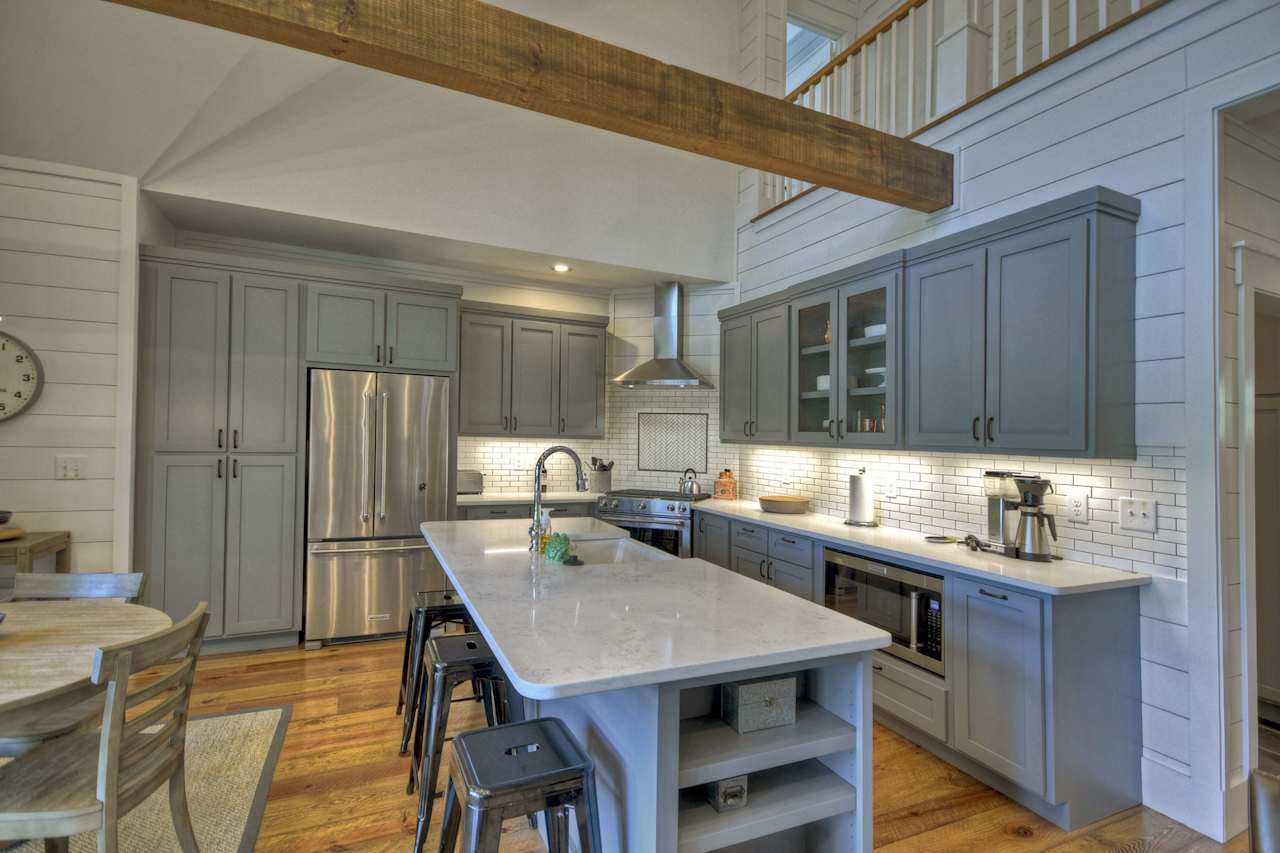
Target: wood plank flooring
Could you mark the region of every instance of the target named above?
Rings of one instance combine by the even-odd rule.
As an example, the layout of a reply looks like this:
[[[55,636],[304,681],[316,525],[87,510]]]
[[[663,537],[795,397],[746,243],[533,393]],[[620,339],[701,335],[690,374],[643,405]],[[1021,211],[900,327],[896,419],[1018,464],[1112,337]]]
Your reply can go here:
[[[199,664],[192,706],[193,716],[290,704],[293,712],[272,785],[257,848],[261,851],[405,851],[411,848],[416,819],[417,798],[404,794],[409,762],[397,754],[401,719],[394,714],[402,651],[400,640],[331,647],[311,653],[300,649],[206,656]],[[889,851],[970,851],[986,853],[1099,853],[1106,850],[1128,853],[1244,853],[1248,843],[1242,835],[1223,847],[1152,811],[1138,807],[1070,835],[886,729],[875,728],[875,830],[878,849]],[[507,822],[503,853],[543,850],[539,837],[520,820]],[[484,724],[480,705],[462,701],[453,705],[451,732]],[[441,808],[438,801],[427,849],[434,853]]]

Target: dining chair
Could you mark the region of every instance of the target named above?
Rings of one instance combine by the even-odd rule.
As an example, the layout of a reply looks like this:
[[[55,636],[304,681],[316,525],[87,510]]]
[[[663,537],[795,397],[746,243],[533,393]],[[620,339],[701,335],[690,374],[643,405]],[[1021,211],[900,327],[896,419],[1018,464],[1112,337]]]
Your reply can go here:
[[[98,691],[105,694],[101,729],[77,732],[43,743],[0,768],[0,840],[44,838],[46,851],[66,851],[70,835],[95,831],[99,853],[114,853],[118,850],[117,821],[142,802],[161,784],[168,781],[170,812],[183,853],[196,853],[198,849],[187,806],[185,787],[185,737],[191,689],[197,660],[208,620],[207,605],[202,602],[190,615],[176,625],[140,639],[98,649],[89,683],[61,694],[70,702],[83,702]],[[130,692],[128,686],[130,675],[152,666],[168,666],[161,676]]]
[[[23,573],[16,575],[13,600],[52,599],[121,598],[131,603],[137,600],[145,577],[144,573],[121,573],[107,572],[74,574],[32,573]]]

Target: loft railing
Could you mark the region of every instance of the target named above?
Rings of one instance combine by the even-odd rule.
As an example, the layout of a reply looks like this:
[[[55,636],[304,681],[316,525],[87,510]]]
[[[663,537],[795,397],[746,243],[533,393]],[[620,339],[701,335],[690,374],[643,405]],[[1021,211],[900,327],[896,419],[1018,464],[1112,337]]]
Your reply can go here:
[[[1169,0],[907,0],[875,26],[863,34],[790,93],[785,100],[895,135],[911,138],[1158,7]],[[816,188],[805,181],[762,172],[760,218]]]

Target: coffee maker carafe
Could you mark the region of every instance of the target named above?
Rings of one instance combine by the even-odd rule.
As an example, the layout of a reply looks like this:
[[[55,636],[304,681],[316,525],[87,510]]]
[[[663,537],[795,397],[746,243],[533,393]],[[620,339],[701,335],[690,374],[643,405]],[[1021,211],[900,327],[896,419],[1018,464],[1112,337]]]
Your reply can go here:
[[[1015,482],[1020,495],[1020,516],[1016,532],[1017,556],[1021,559],[1044,562],[1053,560],[1053,544],[1057,538],[1055,517],[1045,509],[1045,495],[1053,490],[1052,482],[1046,479],[1030,477],[1017,477]]]

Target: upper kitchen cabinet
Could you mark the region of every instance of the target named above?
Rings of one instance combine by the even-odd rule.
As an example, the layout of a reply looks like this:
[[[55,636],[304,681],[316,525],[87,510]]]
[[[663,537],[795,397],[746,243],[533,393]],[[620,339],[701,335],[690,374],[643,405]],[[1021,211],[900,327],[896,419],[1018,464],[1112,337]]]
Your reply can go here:
[[[964,450],[978,447],[999,451],[1114,457],[1132,456],[1136,449],[1134,429],[1134,243],[1139,204],[1135,199],[1096,187],[907,252],[907,445],[916,448]]]
[[[299,288],[296,282],[281,278],[235,273],[233,278],[231,305],[229,440],[231,450],[258,452],[293,452],[297,444]]]
[[[450,372],[457,368],[458,300],[446,297],[389,292],[387,296],[386,321],[387,366],[414,370]]]
[[[459,434],[464,435],[564,437],[602,437],[605,433],[607,317],[478,303],[464,302],[461,317]]]
[[[226,271],[158,264],[143,269],[144,290],[151,303],[149,341],[143,356],[149,359],[152,390],[152,441],[155,450],[196,452],[225,450],[228,439],[228,383],[231,299],[231,274]]]
[[[307,332],[306,357],[308,361],[368,366],[376,366],[384,363],[385,293],[371,288],[310,284],[307,288]]]
[[[855,446],[893,446],[899,439],[899,352],[901,253],[807,283],[790,302],[791,324],[790,344],[791,440],[798,443]]]
[[[721,439],[725,441],[772,443],[786,442],[790,431],[789,409],[784,403],[789,397],[790,373],[788,356],[790,335],[788,305],[782,304],[751,310],[750,306],[721,311]]]
[[[308,284],[306,304],[306,360],[310,362],[345,366],[384,367],[410,371],[451,372],[457,369],[458,327],[458,301],[452,293],[420,293],[369,287],[326,284]]]

